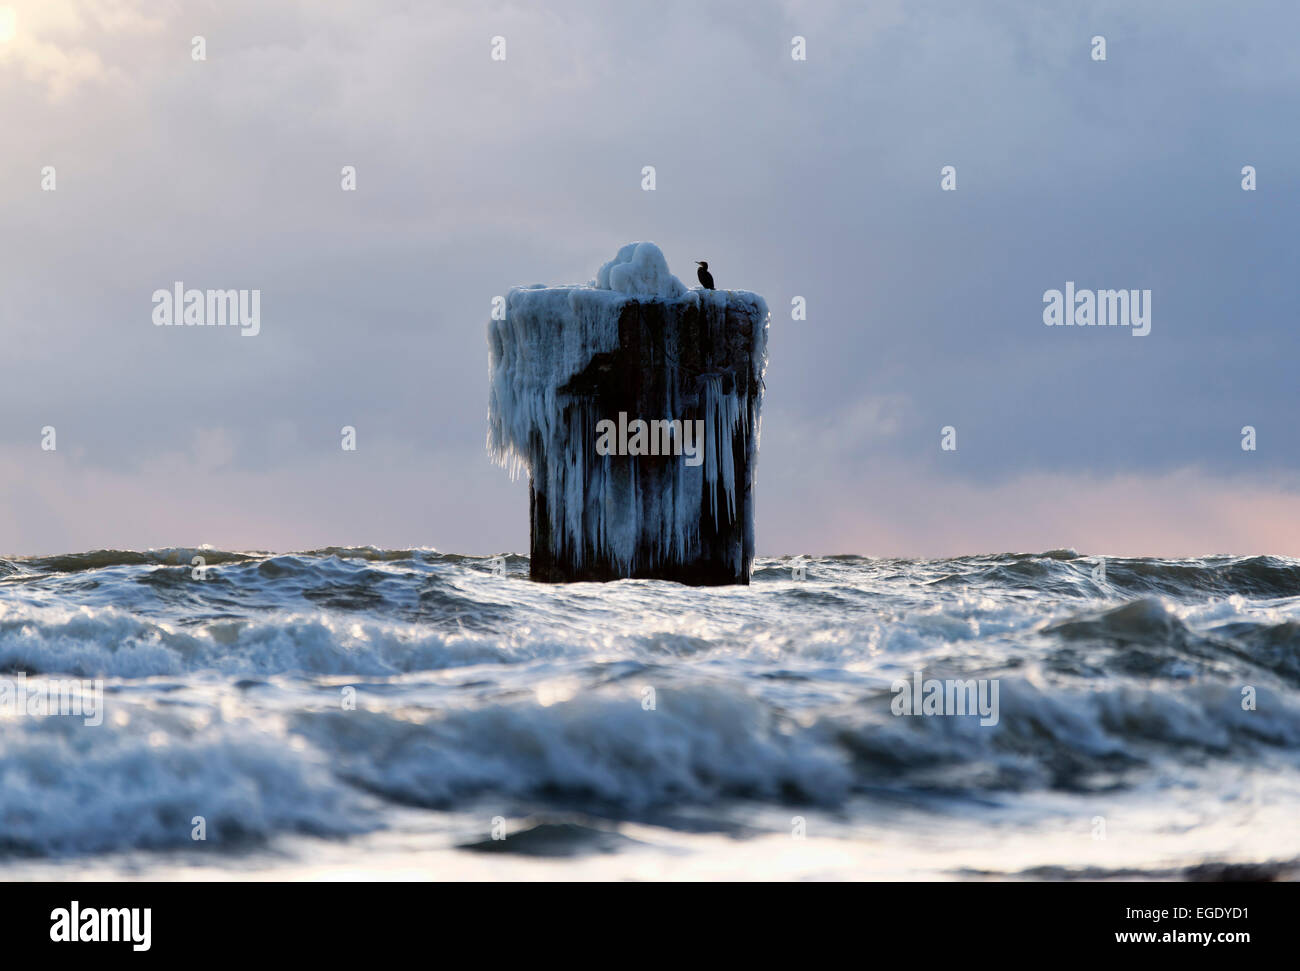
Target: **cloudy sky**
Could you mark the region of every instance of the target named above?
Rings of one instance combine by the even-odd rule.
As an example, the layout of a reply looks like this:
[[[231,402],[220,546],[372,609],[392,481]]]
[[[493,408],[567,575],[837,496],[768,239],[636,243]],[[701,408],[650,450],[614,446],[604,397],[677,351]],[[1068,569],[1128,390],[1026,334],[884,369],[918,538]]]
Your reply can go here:
[[[1300,13],[1293,2],[776,2],[539,3],[261,0],[35,0],[0,4],[0,530],[0,553],[202,545],[275,550],[358,543],[482,553],[528,549],[526,491],[486,458],[486,325],[492,298],[514,284],[583,282],[626,241],[656,240],[681,278],[707,258],[719,285],[762,292],[774,311],[758,487],[758,552],[932,555],[1066,547],[1112,554],[1300,553],[1300,448],[1296,289],[1300,204]],[[261,289],[261,331],[153,327],[151,294],[179,280],[191,287]],[[1043,326],[1043,291],[1076,286],[1152,290],[1152,332]],[[340,449],[341,426],[356,426],[357,451]],[[357,191],[340,190],[342,166],[356,166]],[[957,191],[940,190],[942,166],[956,167]],[[641,190],[642,166],[656,166],[656,191]],[[791,320],[793,296],[806,297],[808,320]],[[942,427],[957,429],[957,450],[940,449]],[[1258,189],[1242,191],[1244,165],[1256,166]],[[791,59],[793,36],[806,37],[807,60]],[[1106,37],[1106,61],[1091,58],[1095,35]],[[1245,425],[1256,428],[1257,449],[1241,449]],[[506,38],[506,60],[490,57],[496,36]]]

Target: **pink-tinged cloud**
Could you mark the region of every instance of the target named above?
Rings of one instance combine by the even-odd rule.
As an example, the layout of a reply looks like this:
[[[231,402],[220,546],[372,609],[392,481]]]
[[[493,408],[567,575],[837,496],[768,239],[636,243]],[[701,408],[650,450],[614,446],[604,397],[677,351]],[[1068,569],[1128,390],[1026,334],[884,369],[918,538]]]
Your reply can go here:
[[[1029,552],[1068,547],[1083,553],[1177,557],[1220,553],[1300,556],[1300,490],[1294,484],[1236,481],[1211,477],[1191,468],[1160,474],[1085,475],[1029,474],[991,485],[946,477],[931,468],[920,470],[900,467],[877,471],[858,482],[817,483],[815,475],[760,477],[759,548],[771,552],[846,553],[917,557],[931,557],[994,552]],[[763,520],[763,506],[785,506],[780,520]],[[803,520],[790,516],[802,490]]]
[[[528,550],[527,482],[512,482],[477,452],[429,452],[360,431],[358,452],[325,450],[312,460],[251,471],[232,464],[242,442],[221,429],[200,429],[186,452],[169,453],[139,468],[113,470],[87,462],[70,443],[49,454],[36,447],[0,455],[0,554],[68,552],[97,548],[185,547],[203,544],[229,549],[295,550],[335,545],[433,546],[446,551],[478,554]],[[1182,556],[1218,553],[1300,555],[1300,490],[1292,483],[1218,479],[1194,469],[1152,475],[1080,476],[1034,473],[987,485],[957,478],[936,467],[880,466],[856,480],[819,478],[816,463],[782,463],[779,450],[768,449],[760,462],[757,504],[758,549],[761,555],[851,553],[878,556],[924,557],[1069,548],[1092,554]]]

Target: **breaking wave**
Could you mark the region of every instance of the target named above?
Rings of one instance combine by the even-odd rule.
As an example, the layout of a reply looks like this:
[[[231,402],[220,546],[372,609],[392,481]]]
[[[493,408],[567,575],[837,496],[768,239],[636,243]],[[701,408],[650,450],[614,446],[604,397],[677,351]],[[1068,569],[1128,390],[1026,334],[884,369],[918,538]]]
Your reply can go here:
[[[1300,561],[1268,556],[1162,560],[1090,557],[1067,550],[921,561],[844,556],[807,559],[807,580],[793,580],[790,559],[759,559],[749,588],[693,588],[651,581],[558,585],[530,583],[525,557],[508,556],[503,577],[486,557],[360,547],[282,554],[210,550],[100,551],[0,560],[0,668],[6,682],[61,677],[104,679],[104,724],[0,712],[0,857],[50,857],[136,850],[193,851],[192,819],[207,821],[206,853],[264,844],[285,833],[342,839],[388,826],[395,810],[573,812],[619,819],[675,820],[704,813],[717,828],[736,823],[729,806],[804,807],[851,816],[880,796],[974,807],[1041,794],[1082,799],[1196,786],[1219,765],[1300,784]],[[891,708],[897,680],[927,678],[996,680],[999,716],[899,717]],[[1200,797],[1209,808],[1224,797],[1208,783]]]

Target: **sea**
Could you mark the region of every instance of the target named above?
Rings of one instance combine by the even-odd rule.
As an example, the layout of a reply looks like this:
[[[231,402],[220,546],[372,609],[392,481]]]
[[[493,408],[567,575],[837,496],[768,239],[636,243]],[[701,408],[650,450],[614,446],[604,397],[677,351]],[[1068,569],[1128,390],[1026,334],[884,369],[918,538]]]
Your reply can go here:
[[[528,558],[360,547],[281,553],[175,549],[0,558],[0,879],[193,880],[1282,880],[1300,877],[1300,560],[1266,555],[1172,559],[1087,555],[1070,550],[917,560],[853,556],[757,558],[750,586],[700,588],[647,580],[546,585],[528,580]]]

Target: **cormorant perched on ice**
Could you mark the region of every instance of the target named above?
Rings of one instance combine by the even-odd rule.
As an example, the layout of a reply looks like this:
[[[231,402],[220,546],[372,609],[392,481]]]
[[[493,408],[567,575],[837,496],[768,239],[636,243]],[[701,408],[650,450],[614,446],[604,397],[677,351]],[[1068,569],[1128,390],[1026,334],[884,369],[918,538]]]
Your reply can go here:
[[[700,283],[706,289],[714,290],[714,282],[712,277],[708,270],[708,263],[704,261],[697,261],[698,266],[697,275]]]

